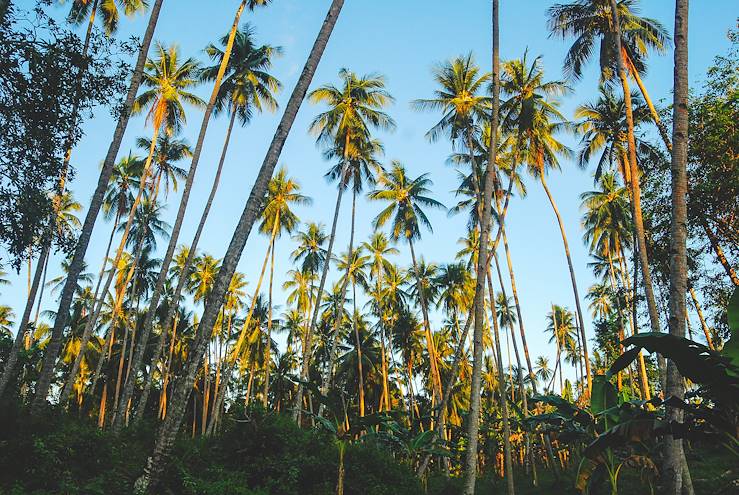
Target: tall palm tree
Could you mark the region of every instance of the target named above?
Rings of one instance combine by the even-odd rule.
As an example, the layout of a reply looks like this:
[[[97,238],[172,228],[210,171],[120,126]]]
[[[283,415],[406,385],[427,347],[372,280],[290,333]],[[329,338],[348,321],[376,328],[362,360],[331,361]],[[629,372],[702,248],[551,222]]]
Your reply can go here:
[[[676,0],[674,30],[675,36],[673,111],[671,174],[672,195],[671,202],[672,215],[670,229],[670,267],[669,330],[670,334],[684,338],[686,325],[687,259],[687,192],[688,130],[689,125],[688,102],[689,91],[688,70],[688,0]],[[668,436],[663,448],[664,456],[665,493],[672,495],[683,493],[692,493],[693,489],[681,439]],[[673,361],[667,361],[667,393],[682,400],[685,393],[684,380]],[[673,421],[682,421],[683,413],[682,409],[669,407],[666,415]]]
[[[204,81],[216,81],[198,139],[201,148],[208,121],[210,108],[216,116],[225,110],[230,116],[226,137],[208,198],[190,246],[195,254],[219,186],[233,127],[237,117],[242,126],[249,123],[255,111],[260,112],[264,110],[275,111],[278,106],[273,94],[281,89],[281,83],[267,72],[272,66],[272,58],[282,53],[282,48],[267,46],[256,47],[252,32],[248,25],[242,30],[236,29],[245,2],[241,3],[229,35],[221,38],[222,49],[214,45],[207,46],[206,52],[217,64],[204,69],[200,75]],[[179,233],[198,161],[195,156],[189,170],[172,237],[164,259],[164,267],[169,266],[179,237]],[[142,336],[148,340],[154,320],[154,310],[165,281],[163,275],[155,287],[150,306],[144,321]],[[152,361],[152,368],[162,352],[164,340],[160,335]],[[260,5],[267,5],[270,0],[248,0],[247,7],[251,10]],[[146,405],[150,385],[147,381],[139,408]],[[164,317],[164,326],[168,328],[174,316],[174,308]],[[136,369],[140,368],[143,355],[135,357]],[[181,294],[184,287],[180,282],[175,289],[175,294]],[[186,260],[185,266],[192,264],[193,258]]]
[[[322,270],[325,263],[327,263],[326,252],[323,247],[326,242],[327,238],[322,225],[315,223],[310,223],[305,230],[300,232],[293,239],[298,241],[298,246],[291,254],[292,261],[300,263],[300,271],[309,275],[311,279],[311,286],[302,339],[302,357],[300,375],[300,380],[297,387],[292,415],[294,421],[299,422],[303,396],[303,382],[308,381],[310,368],[310,359],[312,348],[311,316],[313,311],[313,306],[319,304],[315,288],[315,282],[318,272]]]
[[[369,199],[383,201],[389,204],[373,220],[374,229],[379,229],[391,221],[390,238],[396,242],[403,238],[408,243],[423,317],[427,348],[431,362],[431,380],[437,399],[442,400],[442,387],[432,335],[425,292],[422,286],[418,263],[414,248],[414,241],[420,239],[422,226],[432,232],[432,226],[423,208],[445,208],[440,202],[428,196],[432,182],[425,173],[414,179],[409,177],[405,168],[400,162],[393,160],[391,170],[379,177],[379,188],[369,193]]]
[[[561,362],[561,357],[567,347],[573,345],[574,340],[573,333],[576,331],[572,312],[562,306],[552,305],[552,309],[547,315],[547,324],[546,331],[551,334],[549,341],[550,343],[555,342],[557,351],[556,354],[556,363],[554,371],[554,377],[558,369],[560,373],[559,377],[560,387],[560,394],[564,390],[563,379],[563,370]]]
[[[356,288],[358,284],[366,290],[368,286],[367,271],[370,264],[370,257],[364,254],[363,248],[361,247],[341,257],[336,265],[339,271],[345,273],[340,281],[342,285],[352,284],[352,296],[353,308],[351,321],[353,333],[355,338],[355,348],[358,371],[359,411],[360,417],[364,417],[365,413],[365,398],[362,347],[359,331],[357,304],[357,295]]]
[[[340,168],[330,170],[327,175],[329,179],[338,180],[338,192],[326,256],[327,260],[331,259],[343,193],[350,180],[353,180],[353,196],[352,221],[348,253],[350,257],[353,250],[355,209],[357,193],[362,190],[364,177],[372,178],[372,173],[367,174],[367,164],[375,162],[374,156],[382,149],[371,139],[371,132],[376,129],[389,130],[395,128],[395,122],[381,110],[394,100],[385,89],[385,81],[383,76],[376,74],[360,76],[346,69],[341,69],[338,76],[342,81],[341,88],[330,84],[322,86],[309,93],[308,97],[311,102],[326,104],[329,108],[315,117],[310,126],[310,131],[317,135],[317,142],[328,147],[327,157],[340,156]],[[330,264],[325,262],[318,287],[317,300],[311,319],[309,334],[314,334]],[[323,393],[325,393],[331,371],[330,366],[322,382]],[[330,359],[332,365],[335,349],[332,349]],[[339,341],[334,337],[332,347]],[[346,285],[340,291],[345,295]],[[299,395],[295,400],[303,400]]]
[[[154,184],[152,197],[157,200],[161,183],[164,180],[164,197],[167,198],[170,189],[176,192],[178,187],[178,180],[183,179],[186,175],[185,170],[177,165],[177,163],[192,156],[192,152],[189,145],[185,139],[177,139],[166,133],[159,136],[154,148],[153,163],[156,169],[151,176],[151,182]],[[150,139],[141,137],[137,139],[137,146],[143,150],[147,150],[151,149],[152,144]]]
[[[374,295],[374,302],[380,333],[381,363],[383,379],[383,390],[384,406],[386,411],[390,411],[390,398],[388,370],[388,354],[393,352],[391,347],[387,345],[391,343],[387,340],[388,322],[388,310],[392,311],[392,301],[385,300],[386,295],[384,289],[385,284],[383,275],[390,270],[392,265],[388,257],[399,253],[398,249],[391,245],[386,235],[381,232],[374,232],[368,241],[363,242],[360,248],[367,252],[370,259],[370,271],[375,280]]]
[[[160,428],[155,444],[154,453],[143,474],[136,482],[135,492],[145,493],[158,482],[183,417],[187,400],[191,392],[200,360],[205,350],[210,330],[215,322],[221,307],[227,289],[241,255],[250,231],[257,219],[267,187],[288,134],[333,30],[344,2],[343,0],[333,0],[295,88],[289,99],[283,116],[257,176],[256,181],[223,260],[223,264],[207,302],[192,345],[190,356],[173,395],[170,410]]]
[[[540,58],[536,58],[529,66],[525,58],[506,63],[507,76],[503,81],[502,86],[507,93],[515,95],[519,103],[506,116],[519,138],[520,142],[521,156],[531,176],[540,182],[549,200],[558,223],[566,256],[575,302],[577,319],[583,345],[583,358],[585,362],[588,394],[592,383],[586,334],[577,283],[564,224],[553,196],[547,184],[546,176],[550,170],[560,169],[558,154],[567,157],[571,154],[570,150],[555,137],[557,133],[568,128],[568,124],[558,109],[559,103],[556,96],[566,93],[569,88],[561,81],[545,81]]]
[[[45,404],[55,364],[61,346],[64,330],[68,320],[69,310],[71,305],[78,276],[82,272],[85,256],[96,220],[104,201],[104,197],[131,113],[138,92],[143,78],[144,68],[162,6],[163,0],[155,0],[152,6],[150,15],[121,112],[117,121],[112,140],[105,157],[98,182],[90,202],[80,235],[75,246],[67,282],[62,292],[56,318],[52,329],[50,342],[45,351],[41,375],[36,387],[36,395],[32,404],[32,413],[37,414]],[[13,351],[0,381],[0,397],[10,379],[14,375],[17,353]],[[31,308],[27,308],[29,314]]]
[[[638,76],[638,70],[633,70],[636,55],[641,55],[647,47],[662,47],[668,40],[664,28],[655,21],[636,16],[631,8],[633,0],[623,0],[619,3],[614,0],[594,0],[570,6],[554,6],[550,12],[550,29],[562,35],[573,34],[581,41],[573,46],[570,66],[576,75],[582,64],[586,62],[593,42],[600,37],[603,57],[600,65],[611,74],[615,73],[620,80],[623,94],[627,133],[628,182],[631,190],[631,203],[645,293],[652,331],[660,331],[660,324],[648,260],[645,232],[643,223],[636,144],[634,129],[635,124],[627,71]],[[666,132],[660,129],[665,143],[669,146]]]

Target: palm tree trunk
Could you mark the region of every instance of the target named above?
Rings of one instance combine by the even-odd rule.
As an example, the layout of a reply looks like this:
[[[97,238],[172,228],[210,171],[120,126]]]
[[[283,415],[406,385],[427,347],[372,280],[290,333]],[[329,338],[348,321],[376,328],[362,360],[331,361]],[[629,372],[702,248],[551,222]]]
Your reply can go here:
[[[39,288],[40,289],[39,296],[38,300],[36,304],[36,310],[33,323],[34,329],[37,325],[42,305],[42,302],[45,290],[47,276],[48,272],[48,268],[50,257],[46,255],[46,258],[43,264],[44,267],[42,277]],[[31,340],[31,345],[33,342]]]
[[[8,385],[15,377],[15,370],[23,344],[24,337],[28,329],[28,325],[35,297],[28,297],[21,320],[2,374],[0,378],[0,396],[1,398]],[[34,294],[38,289],[44,264],[50,253],[50,244],[48,244],[41,253],[37,267],[31,285],[31,293]],[[59,314],[56,319],[60,318]]]
[[[675,40],[674,61],[673,145],[671,165],[672,189],[672,214],[670,230],[670,286],[669,309],[669,333],[678,337],[685,337],[685,327],[687,279],[687,178],[688,140],[688,6],[688,0],[676,0],[674,36]],[[684,458],[683,441],[667,435],[663,443],[664,460],[662,468],[663,472],[665,493],[672,495],[680,495],[682,490],[683,469],[687,469],[687,463],[683,466]],[[666,394],[682,399],[685,393],[684,380],[673,361],[667,360],[667,385]],[[681,409],[667,406],[667,416],[670,421],[682,422],[683,414]]]
[[[704,316],[699,302],[695,291],[693,287],[689,285],[689,292],[690,294],[701,324],[704,334],[706,338],[707,344],[710,349],[715,349],[714,345],[712,341],[711,333]]]
[[[268,405],[269,382],[271,365],[271,342],[272,320],[272,299],[274,271],[275,257],[275,236],[279,223],[279,213],[277,213],[270,248],[270,256],[271,260],[270,265],[270,270],[268,296],[268,311],[267,332],[267,336],[265,354],[265,374],[263,405],[266,409]]]
[[[651,271],[648,261],[646,239],[641,208],[641,197],[634,131],[633,111],[628,79],[622,57],[617,57],[618,63],[618,71],[622,86],[627,124],[628,152],[628,168],[630,177],[631,201],[632,215],[636,232],[643,278],[648,309],[652,331],[656,332],[660,331],[659,319],[651,277]],[[615,0],[611,0],[611,11],[615,34],[616,52],[622,54],[620,21]]]
[[[332,224],[331,232],[329,236],[329,242],[316,297],[316,300],[308,330],[306,340],[310,342],[315,331],[320,311],[320,307],[330,265],[340,209],[348,172],[348,147],[349,133],[347,133],[344,149],[343,157],[344,163],[342,168]],[[302,407],[302,400],[304,387],[302,382],[307,381],[309,376],[310,356],[310,352],[306,353],[304,348],[300,379],[297,388],[294,405],[295,416]]]
[[[587,383],[587,392],[589,396],[592,385],[592,380],[589,357],[587,341],[577,285],[574,269],[569,248],[564,224],[555,201],[548,187],[544,174],[541,174],[539,178],[552,207],[558,222],[568,265],[570,277],[574,295],[577,315],[582,343],[583,358],[585,362],[585,367]]]
[[[433,384],[434,394],[439,402],[442,398],[443,392],[439,370],[439,360],[433,339],[428,312],[428,307],[424,291],[416,258],[412,240],[408,238],[409,251],[410,249],[413,270],[416,278],[416,284],[424,322],[424,326],[427,348],[429,354],[431,373],[431,379]]]
[[[321,393],[327,395],[337,355],[340,329],[344,313],[344,303],[350,275],[350,263],[348,263],[345,272],[341,288],[339,303],[333,329],[331,336],[331,347],[329,353],[329,363],[322,376]],[[348,249],[348,260],[351,260],[353,256],[353,247],[355,231],[355,219],[356,193],[353,198],[350,233],[350,237]],[[319,416],[322,416],[325,407],[322,402],[319,407]],[[326,265],[330,264],[330,260],[327,256]]]
[[[623,53],[623,58],[628,67],[628,71],[634,79],[648,107],[651,116],[668,151],[672,152],[672,145],[668,136],[667,128],[661,120],[656,110],[645,86],[628,53],[624,49]]]
[[[190,394],[200,358],[204,351],[209,335],[250,232],[259,214],[268,183],[273,173],[288,134],[298,112],[343,6],[345,0],[333,0],[327,15],[294,90],[286,106],[285,111],[264,160],[251,193],[240,218],[213,287],[206,301],[205,307],[185,369],[173,393],[170,411],[161,426],[156,441],[153,455],[148,461],[144,473],[135,484],[135,493],[145,493],[156,486],[169,455],[184,414],[187,399]]]
[[[151,297],[149,307],[142,326],[139,350],[134,357],[134,370],[137,375],[142,363],[144,351],[151,332],[161,294],[167,279],[168,271],[176,249],[181,229],[202,150],[207,130],[216,102],[223,78],[229,62],[239,21],[247,2],[242,0],[236,12],[210,98],[205,110],[189,170],[186,180],[174,225],[170,234],[169,244],[160,268],[160,272]],[[231,118],[218,169],[206,208],[201,219],[203,225],[210,209],[217,187],[235,116],[235,111],[231,111]],[[124,389],[124,398],[129,399],[133,392],[133,380]],[[119,419],[113,426],[113,431],[119,431],[122,425]],[[195,237],[198,238],[202,230],[200,227]],[[186,263],[185,273],[190,266]],[[194,251],[195,247],[191,245],[190,250]]]
[[[737,275],[736,271],[728,261],[724,252],[720,245],[716,236],[704,219],[701,223],[703,228],[706,233],[712,248],[717,258],[735,287],[739,287],[739,275]]]
[[[37,414],[45,403],[69,314],[69,310],[74,294],[79,276],[84,267],[84,259],[98,214],[103,203],[105,191],[108,185],[114,165],[130,116],[132,107],[142,79],[144,66],[162,5],[163,0],[155,0],[151,10],[149,21],[145,32],[123,108],[119,116],[112,140],[102,166],[101,173],[76,245],[65,284],[61,293],[59,307],[49,343],[46,348],[41,372],[36,388],[36,395],[32,404],[32,413]]]

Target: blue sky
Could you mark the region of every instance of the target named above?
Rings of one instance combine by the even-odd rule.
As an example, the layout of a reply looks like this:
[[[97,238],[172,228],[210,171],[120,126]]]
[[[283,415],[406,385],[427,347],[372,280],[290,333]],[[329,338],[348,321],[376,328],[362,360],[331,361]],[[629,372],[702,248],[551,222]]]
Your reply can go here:
[[[411,111],[409,101],[430,96],[435,87],[430,74],[433,64],[471,51],[487,71],[490,64],[490,1],[456,0],[347,0],[311,87],[336,82],[339,69],[345,67],[358,73],[377,72],[386,75],[388,88],[397,101],[388,111],[398,124],[396,132],[377,134],[385,145],[387,162],[396,158],[405,164],[412,176],[430,172],[435,197],[449,207],[455,203],[451,192],[457,184],[455,171],[445,163],[451,148],[450,142],[429,143],[423,134],[438,120],[438,115]],[[528,179],[529,197],[512,201],[506,222],[528,338],[534,356],[553,353],[543,334],[545,315],[553,303],[575,308],[561,241],[552,210],[539,184]],[[234,131],[222,184],[199,248],[219,258],[223,255],[280,116],[280,111],[275,115],[260,115],[247,127]],[[272,6],[241,17],[256,28],[258,42],[282,46],[286,54],[275,62],[274,73],[285,87],[278,99],[282,105],[287,101],[329,5],[330,0],[276,0]],[[231,25],[238,0],[165,0],[154,39],[166,44],[177,43],[183,55],[206,60],[203,48],[223,35]],[[313,198],[313,205],[295,210],[301,220],[330,224],[336,190],[322,178],[328,166],[306,128],[321,108],[304,102],[279,161],[303,185],[303,193]],[[521,57],[527,47],[531,55],[542,55],[547,79],[562,79],[561,64],[569,42],[547,36],[545,12],[553,1],[501,1],[501,58]],[[690,77],[692,85],[699,85],[714,57],[727,49],[726,31],[736,23],[736,4],[729,0],[693,3],[690,18]],[[592,187],[591,171],[581,171],[574,163],[562,161],[562,171],[551,174],[548,180],[565,222],[582,297],[593,282],[580,229],[579,195]],[[101,109],[84,125],[85,136],[71,157],[78,173],[71,187],[77,199],[86,206],[96,184],[100,162],[105,153],[115,124],[107,110]],[[225,134],[225,117],[210,123],[180,243],[189,243],[205,202]],[[427,260],[440,263],[452,261],[465,230],[465,217],[450,218],[442,211],[429,213],[435,232],[426,232],[416,250]],[[655,101],[666,105],[671,100],[672,50],[662,56],[653,55],[645,83]],[[266,238],[253,230],[238,268],[247,275],[252,292],[266,248]],[[574,93],[562,100],[562,112],[570,118],[576,106],[597,96],[596,66],[592,63],[582,81],[574,84]],[[87,258],[92,272],[97,272],[111,226],[99,218]],[[641,1],[641,14],[658,19],[672,32],[674,2],[662,0]],[[10,276],[14,288],[2,290],[2,303],[11,305],[19,316],[24,302],[26,272]],[[380,205],[359,201],[357,234],[360,242],[371,234],[370,220],[377,214]],[[278,241],[275,287],[280,287],[295,243],[285,236]],[[135,147],[134,139],[152,134],[139,116],[129,123],[120,155]],[[118,37],[141,36],[148,18],[147,14],[122,20]],[[347,201],[340,220],[337,247],[347,249],[350,206]],[[201,111],[190,108],[184,137],[193,143],[201,121]],[[171,193],[166,217],[172,224],[180,197]],[[212,87],[203,84],[195,91],[206,100]],[[396,262],[406,265],[410,260],[404,245]],[[51,264],[49,279],[58,274],[58,257]],[[575,149],[578,141],[565,135],[562,140]],[[53,9],[57,16],[64,17],[66,6]],[[587,331],[592,335],[589,312],[585,311]],[[53,308],[52,299],[46,295],[44,309]],[[284,307],[284,296],[276,295],[276,301]]]

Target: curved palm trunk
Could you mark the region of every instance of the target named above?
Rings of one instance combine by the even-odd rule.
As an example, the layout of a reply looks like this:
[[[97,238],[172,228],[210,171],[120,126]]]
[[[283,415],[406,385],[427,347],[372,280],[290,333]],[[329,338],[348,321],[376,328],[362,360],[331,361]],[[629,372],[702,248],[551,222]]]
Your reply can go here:
[[[627,124],[628,158],[626,162],[628,173],[631,192],[631,208],[636,234],[645,291],[652,332],[660,332],[659,319],[651,277],[651,271],[648,261],[645,232],[641,207],[641,197],[634,131],[633,111],[628,79],[622,57],[617,57],[618,63],[618,71],[622,86]],[[611,10],[615,34],[616,49],[617,53],[622,53],[620,23],[618,13],[615,6],[615,0],[611,0]]]
[[[151,165],[156,145],[156,141],[161,129],[157,127],[154,131],[148,154],[140,181],[141,185],[135,199],[130,208],[124,230],[119,242],[116,253],[100,297],[97,301],[93,301],[93,309],[87,321],[83,332],[83,336],[92,332],[99,316],[116,273],[117,268],[123,255],[137,209],[143,197],[146,182],[151,174]],[[133,275],[137,261],[141,253],[141,242],[138,242],[136,250],[136,255],[129,270],[126,285]],[[40,387],[32,407],[40,407],[47,399],[39,396]],[[73,384],[76,380],[76,375],[79,369],[75,370],[74,366],[66,382]],[[119,311],[122,303],[122,296],[118,296],[115,306],[114,315]],[[43,373],[38,382],[42,381]],[[49,383],[52,376],[48,376]],[[53,366],[51,372],[53,373]],[[46,389],[48,390],[48,383]]]
[[[348,144],[349,134],[347,133],[344,149],[344,164],[342,169],[334,212],[331,231],[324,264],[322,268],[322,272],[316,296],[316,300],[305,341],[310,342],[315,331],[320,311],[320,307],[330,265],[340,209],[344,190],[344,186],[348,172]],[[310,352],[306,352],[304,347],[300,379],[297,388],[294,405],[294,415],[296,419],[302,406],[302,400],[304,389],[303,382],[307,381],[309,377],[310,357]]]
[[[238,24],[247,0],[242,0],[236,12],[210,98],[205,110],[193,155],[175,220],[170,237],[169,244],[161,265],[159,275],[152,294],[142,328],[139,349],[134,356],[133,372],[137,375],[143,360],[143,355],[150,336],[160,297],[166,281],[170,265],[174,255],[200,158],[207,130],[225,72],[230,58]],[[135,380],[130,380],[124,389],[124,400],[121,408],[125,408],[128,401],[131,397]],[[118,414],[113,426],[114,431],[121,430],[123,414]],[[227,136],[228,141],[233,123],[234,111]],[[222,155],[225,155],[226,143]]]
[[[739,275],[737,275],[736,270],[731,265],[727,259],[725,254],[719,243],[717,238],[705,220],[702,221],[702,226],[707,235],[712,248],[717,258],[735,287],[739,287]]]
[[[685,337],[687,274],[687,175],[689,116],[688,111],[688,0],[676,0],[674,32],[675,43],[674,62],[673,144],[671,166],[672,199],[671,204],[672,215],[670,230],[670,260],[669,333],[678,337]],[[692,492],[688,468],[684,455],[682,439],[667,436],[663,444],[664,460],[663,464],[664,494],[678,495],[686,490]],[[682,399],[685,392],[684,380],[673,360],[667,360],[667,385],[666,394]],[[681,408],[667,407],[668,420],[680,422],[683,418],[683,412]]]
[[[623,52],[623,59],[628,65],[628,70],[630,74],[634,79],[648,107],[651,116],[668,151],[672,152],[672,144],[668,136],[667,128],[661,120],[655,108],[647,90],[637,70],[636,70],[630,57],[624,50]]]
[[[37,383],[36,394],[32,407],[32,413],[37,414],[45,403],[66,325],[71,304],[79,276],[84,267],[84,259],[96,220],[103,203],[104,195],[112,173],[114,165],[130,116],[132,107],[142,79],[144,66],[163,1],[155,0],[151,10],[149,21],[145,32],[123,108],[118,120],[112,141],[107,152],[96,188],[94,193],[71,261],[67,278],[60,297],[60,302],[50,341],[46,348],[41,374]]]
[[[184,414],[186,403],[191,392],[200,359],[206,347],[210,330],[215,322],[219,310],[253,225],[259,214],[268,183],[273,173],[288,134],[291,128],[337,20],[344,3],[344,0],[333,0],[327,15],[294,90],[286,106],[285,111],[264,160],[251,193],[240,218],[213,287],[206,301],[205,308],[196,334],[188,361],[173,394],[169,411],[159,430],[152,457],[148,461],[144,473],[137,481],[134,488],[136,493],[145,493],[156,486],[168,458]]]
[[[587,341],[577,285],[574,269],[570,253],[566,234],[564,224],[555,201],[547,185],[544,174],[540,174],[540,180],[552,207],[558,222],[568,265],[570,277],[574,295],[579,326],[579,332],[582,340],[583,358],[585,362],[585,368],[587,383],[587,392],[588,396],[592,387],[592,380]]]

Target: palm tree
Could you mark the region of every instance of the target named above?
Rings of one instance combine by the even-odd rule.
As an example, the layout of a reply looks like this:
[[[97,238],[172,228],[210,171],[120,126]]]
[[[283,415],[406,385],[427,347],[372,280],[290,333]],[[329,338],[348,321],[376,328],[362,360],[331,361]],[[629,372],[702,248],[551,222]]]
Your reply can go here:
[[[219,313],[229,284],[250,232],[257,219],[271,177],[288,134],[333,30],[344,2],[343,0],[332,0],[328,13],[306,62],[304,69],[288,102],[283,116],[257,176],[256,181],[237,226],[210,296],[207,301],[202,315],[185,369],[172,397],[170,410],[160,428],[155,444],[154,453],[143,474],[136,482],[135,492],[142,493],[149,491],[150,486],[155,486],[162,471],[183,417],[187,400],[190,395],[200,360],[205,350],[207,339]]]
[[[183,179],[186,175],[185,170],[175,164],[183,159],[192,157],[192,152],[186,140],[182,139],[174,139],[172,135],[165,134],[159,136],[156,144],[154,148],[153,163],[156,168],[152,176],[152,184],[154,184],[152,197],[155,201],[158,197],[161,182],[164,181],[164,197],[167,198],[170,188],[176,192],[178,185],[177,181]],[[151,149],[152,144],[150,139],[142,138],[137,138],[137,146],[145,150]]]
[[[8,336],[12,335],[12,327],[14,322],[13,320],[15,316],[11,307],[3,305],[0,305],[0,333]]]
[[[186,122],[183,101],[197,107],[203,105],[202,99],[187,91],[198,82],[194,77],[199,69],[198,63],[192,58],[181,61],[176,47],[166,47],[157,43],[157,58],[147,60],[143,86],[149,88],[136,98],[133,107],[134,114],[146,111],[146,121],[153,125],[153,135],[150,141],[149,154],[144,164],[140,179],[141,185],[129,211],[127,219],[112,266],[119,266],[139,205],[142,200],[151,171],[151,167],[159,137],[162,132],[170,136],[180,131]],[[100,299],[86,324],[94,327],[103,304]],[[107,294],[116,272],[111,270],[103,287],[102,294]],[[121,417],[125,416],[125,411],[115,411],[114,416],[114,427],[120,423]],[[128,280],[132,279],[136,264],[136,260],[129,268]],[[124,393],[124,407],[128,407],[129,397]],[[120,308],[122,297],[115,304]],[[140,254],[142,244],[135,250]],[[145,347],[146,341],[140,341]],[[161,271],[167,271],[164,266]]]
[[[70,10],[66,19],[72,24],[79,25],[88,20],[88,32],[87,36],[89,39],[91,28],[96,19],[100,19],[106,35],[110,36],[116,32],[120,18],[121,8],[126,16],[131,16],[147,7],[147,2],[144,0],[72,0]]]
[[[272,67],[272,59],[282,54],[281,47],[255,46],[253,29],[247,24],[244,28],[235,31],[231,52],[228,62],[213,110],[215,116],[225,111],[229,114],[230,118],[223,147],[209,195],[191,244],[192,252],[197,248],[219,186],[222,172],[234,125],[237,117],[242,126],[247,125],[251,120],[255,111],[276,111],[278,105],[273,94],[281,90],[281,83],[266,71]],[[216,80],[226,57],[223,49],[211,44],[206,48],[206,52],[216,64],[203,70],[200,77],[205,81]],[[167,328],[177,309],[173,307],[163,319]],[[221,44],[228,49],[229,43],[229,35],[220,38]],[[185,284],[178,284],[174,294],[181,294]],[[159,358],[162,350],[157,350],[152,359],[152,363]],[[249,8],[264,4],[268,2],[250,2]],[[160,338],[155,348],[162,349],[164,339]],[[186,267],[192,264],[194,258],[189,258],[183,263]],[[147,320],[145,324],[150,326],[153,322]]]
[[[547,315],[547,324],[546,331],[551,334],[549,341],[550,343],[555,342],[557,351],[556,358],[556,365],[554,371],[554,376],[556,376],[557,369],[559,369],[560,375],[560,393],[564,390],[563,379],[563,371],[561,361],[562,354],[568,346],[572,346],[574,341],[573,334],[576,330],[573,322],[574,318],[572,312],[561,306],[556,305],[552,305],[552,309]]]
[[[660,331],[659,319],[648,260],[645,233],[641,208],[641,196],[634,129],[635,124],[627,71],[633,76],[638,77],[637,57],[644,55],[647,47],[661,49],[668,40],[663,27],[655,21],[638,17],[631,8],[632,0],[622,0],[619,4],[614,0],[592,0],[581,4],[554,6],[550,11],[550,29],[564,36],[571,33],[579,37],[564,65],[572,67],[572,74],[578,74],[587,59],[594,41],[600,37],[603,57],[600,66],[607,70],[606,77],[613,73],[614,65],[622,86],[627,133],[628,177],[625,181],[630,185],[632,212],[652,332]],[[666,130],[659,130],[669,148]],[[645,100],[650,100],[644,91]]]
[[[336,265],[339,271],[344,273],[340,283],[345,286],[351,282],[353,307],[352,316],[352,328],[355,339],[356,360],[358,369],[359,411],[360,418],[365,416],[365,398],[362,347],[359,331],[359,324],[357,320],[359,316],[357,309],[357,298],[356,287],[358,283],[364,289],[368,288],[367,270],[370,264],[370,257],[364,254],[361,245],[359,248],[341,257]]]
[[[564,224],[553,196],[546,182],[546,176],[549,170],[560,168],[558,155],[569,156],[570,150],[555,137],[556,132],[567,129],[568,125],[558,108],[559,104],[555,97],[566,92],[569,88],[561,81],[545,81],[539,57],[529,65],[525,59],[507,62],[506,67],[507,76],[502,83],[504,89],[507,93],[515,95],[519,103],[506,117],[518,136],[522,158],[530,174],[540,182],[550,202],[559,226],[569,270],[583,347],[583,357],[585,362],[588,394],[592,383],[586,335],[575,273],[570,253]]]
[[[323,247],[327,239],[322,225],[315,223],[310,223],[305,230],[300,232],[294,236],[294,240],[298,241],[298,246],[291,254],[292,261],[301,263],[300,272],[308,274],[311,280],[310,296],[308,302],[302,340],[302,357],[300,377],[296,392],[292,415],[294,421],[299,422],[303,396],[303,383],[308,380],[310,368],[310,357],[312,350],[312,335],[310,323],[314,305],[319,304],[316,297],[315,282],[318,273],[327,261],[325,251]]]
[[[664,26],[654,19],[639,16],[637,0],[623,0],[613,3],[609,0],[576,0],[568,4],[556,4],[548,9],[550,34],[564,37],[570,35],[576,38],[569,50],[564,61],[564,71],[569,78],[577,80],[582,77],[583,69],[596,49],[596,43],[601,42],[598,50],[601,81],[610,81],[617,72],[618,60],[625,64],[627,71],[635,80],[646,102],[651,115],[667,148],[672,149],[666,129],[661,121],[640,76],[646,72],[647,65],[645,59],[651,49],[659,53],[664,53],[669,45],[670,38]],[[617,31],[612,12],[617,12],[620,27]]]
[[[363,242],[360,248],[367,252],[370,259],[370,271],[375,280],[374,295],[374,301],[380,334],[381,358],[382,364],[384,406],[386,411],[390,410],[388,367],[388,353],[392,353],[392,347],[388,348],[387,332],[388,322],[387,310],[392,307],[392,301],[385,300],[386,295],[383,289],[384,284],[383,275],[391,269],[392,265],[388,257],[399,253],[398,249],[393,247],[384,233],[380,232],[374,232],[368,241]]]
[[[348,252],[350,257],[353,250],[354,226],[357,193],[362,190],[365,177],[373,180],[373,175],[367,166],[375,163],[375,155],[382,150],[379,145],[371,139],[371,131],[375,129],[392,130],[395,126],[395,122],[381,110],[394,100],[386,91],[384,77],[373,73],[361,77],[346,69],[341,69],[339,75],[343,85],[339,88],[333,85],[324,85],[311,92],[308,97],[311,102],[327,104],[329,109],[315,117],[310,126],[310,131],[317,135],[317,142],[328,147],[327,157],[340,156],[340,168],[334,167],[327,175],[329,179],[338,180],[338,191],[331,231],[328,244],[326,258],[331,259],[343,193],[350,180],[353,180],[353,202],[350,238]],[[309,334],[314,333],[330,263],[325,263],[323,268],[317,294],[317,301],[311,319]],[[334,336],[330,358],[331,364],[323,378],[322,393],[327,394],[328,379],[333,363],[337,338]],[[346,285],[340,290],[345,298]],[[300,396],[295,400],[303,400]]]
[[[545,394],[548,390],[546,385],[549,381],[549,379],[552,375],[552,372],[549,366],[549,362],[547,357],[543,356],[536,357],[535,366],[536,371],[535,376],[537,381],[540,381],[544,384]]]
[[[412,265],[416,280],[418,294],[423,316],[427,348],[431,362],[431,377],[434,392],[438,400],[442,398],[441,382],[428,313],[428,307],[421,281],[418,262],[416,258],[413,241],[420,239],[422,226],[432,232],[432,225],[422,208],[445,208],[440,202],[428,196],[432,183],[427,174],[423,174],[415,179],[409,178],[405,168],[399,161],[393,161],[391,170],[387,173],[380,176],[378,181],[380,188],[369,193],[369,199],[390,203],[377,215],[373,222],[373,227],[378,230],[391,220],[390,237],[395,243],[403,237],[408,244],[412,260]]]
[[[675,35],[673,109],[673,125],[672,134],[673,144],[671,161],[672,193],[671,207],[672,215],[670,231],[669,333],[678,337],[685,338],[686,293],[688,288],[687,277],[687,192],[688,130],[689,125],[688,102],[689,92],[688,69],[688,0],[676,0],[674,29]],[[672,495],[694,492],[684,452],[682,440],[668,436],[663,447],[664,457],[665,493]],[[682,400],[685,393],[684,380],[673,361],[667,361],[667,393]],[[670,420],[681,421],[683,412],[678,408],[669,407],[666,414]]]
[[[69,310],[71,305],[78,276],[82,272],[85,256],[96,220],[104,201],[104,197],[120,147],[143,76],[144,68],[156,25],[159,17],[163,0],[155,0],[153,4],[124,103],[118,119],[111,143],[105,157],[98,182],[90,202],[80,235],[75,246],[66,285],[61,293],[59,307],[52,331],[50,341],[45,351],[41,375],[36,387],[36,393],[32,406],[32,413],[37,414],[45,404],[55,364],[61,346],[64,330],[68,320]],[[11,354],[0,381],[0,397],[15,372],[15,365],[17,361],[17,350],[14,342],[14,350]],[[30,317],[30,307],[29,306],[26,311]]]

